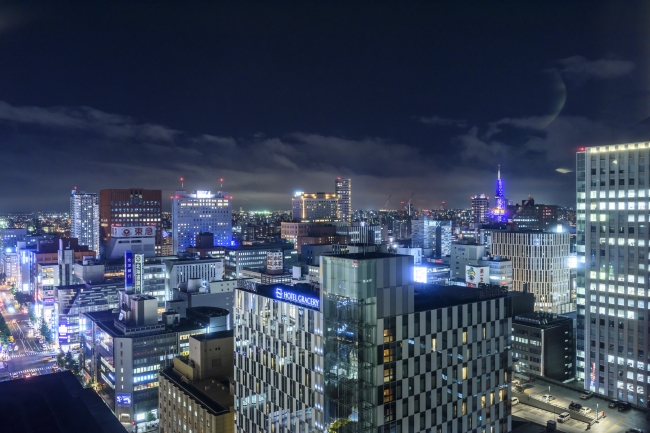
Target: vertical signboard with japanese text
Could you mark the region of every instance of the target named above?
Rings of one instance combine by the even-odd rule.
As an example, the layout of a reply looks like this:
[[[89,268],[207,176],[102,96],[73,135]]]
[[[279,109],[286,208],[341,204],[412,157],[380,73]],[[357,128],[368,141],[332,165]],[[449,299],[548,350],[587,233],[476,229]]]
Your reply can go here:
[[[143,271],[144,265],[144,254],[134,254],[134,289],[136,293],[142,293],[144,276],[143,278],[144,273]]]
[[[133,289],[134,272],[133,271],[133,255],[132,251],[125,251],[124,255],[125,257],[125,287],[128,292]]]

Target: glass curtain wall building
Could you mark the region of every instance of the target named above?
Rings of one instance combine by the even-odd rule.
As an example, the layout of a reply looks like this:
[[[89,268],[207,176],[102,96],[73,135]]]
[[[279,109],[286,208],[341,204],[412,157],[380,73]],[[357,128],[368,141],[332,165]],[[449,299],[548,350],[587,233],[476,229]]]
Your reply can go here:
[[[322,257],[320,292],[283,285],[269,285],[237,289],[235,305],[235,389],[236,431],[307,432],[408,432],[444,433],[472,431],[510,432],[509,386],[511,370],[510,342],[511,334],[510,301],[502,288],[476,289],[427,285],[417,294],[413,282],[413,256],[379,253],[362,253]]]

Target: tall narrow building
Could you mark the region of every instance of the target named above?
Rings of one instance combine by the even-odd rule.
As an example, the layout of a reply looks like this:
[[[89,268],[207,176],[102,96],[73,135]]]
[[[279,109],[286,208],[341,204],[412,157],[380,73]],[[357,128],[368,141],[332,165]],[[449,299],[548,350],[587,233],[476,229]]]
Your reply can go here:
[[[173,253],[176,254],[180,251],[184,251],[187,247],[195,245],[195,238],[200,233],[214,233],[214,246],[227,246],[231,244],[232,236],[232,223],[231,200],[227,193],[220,191],[213,193],[209,191],[198,191],[191,193],[182,190],[176,192],[172,200],[172,223]]]
[[[99,201],[97,193],[87,193],[75,190],[71,191],[70,206],[70,237],[78,239],[79,245],[84,245],[88,246],[90,250],[95,251],[96,255],[100,254],[99,212]]]
[[[496,186],[495,203],[495,207],[493,210],[493,217],[496,222],[507,222],[507,216],[506,214],[508,202],[504,195],[504,185],[503,181],[500,176],[500,164],[498,167],[498,173]]]
[[[129,188],[127,189],[111,189],[101,190],[99,196],[101,242],[104,249],[109,243],[112,235],[112,227],[155,227],[155,249],[156,255],[160,255],[162,246],[162,229],[161,225],[162,213],[162,190],[149,190],[141,188]]]
[[[338,198],[338,218],[340,221],[347,222],[348,224],[352,222],[351,187],[351,179],[347,179],[337,178],[335,184],[335,192]]]
[[[578,259],[577,280],[577,376],[584,381],[584,388],[609,397],[649,407],[647,396],[650,379],[648,364],[650,360],[648,298],[649,289],[648,260],[648,216],[650,191],[648,178],[650,155],[650,143],[630,143],[587,148],[577,153],[577,249]]]
[[[485,194],[482,194],[471,197],[472,213],[472,220],[473,228],[479,228],[483,224],[488,224],[489,208],[489,198]]]

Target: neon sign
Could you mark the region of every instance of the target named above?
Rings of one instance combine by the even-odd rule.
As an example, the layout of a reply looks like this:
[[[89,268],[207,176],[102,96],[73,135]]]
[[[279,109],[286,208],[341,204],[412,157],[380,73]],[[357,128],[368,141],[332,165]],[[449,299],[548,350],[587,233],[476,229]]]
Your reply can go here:
[[[283,289],[284,288],[277,287],[274,292],[275,298],[285,301],[291,302],[302,305],[312,308],[318,309],[320,306],[320,299],[299,294],[288,291]]]

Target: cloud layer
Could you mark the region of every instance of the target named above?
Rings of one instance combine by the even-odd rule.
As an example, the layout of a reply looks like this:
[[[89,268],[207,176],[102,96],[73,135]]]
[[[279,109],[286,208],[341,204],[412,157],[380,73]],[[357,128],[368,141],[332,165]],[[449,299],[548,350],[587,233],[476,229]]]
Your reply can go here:
[[[612,59],[607,59],[589,60],[581,56],[578,55],[558,60],[558,62],[562,67],[560,72],[565,76],[573,78],[611,79],[616,78],[630,74],[635,68],[635,63],[631,61]]]
[[[235,196],[235,206],[247,209],[289,209],[292,190],[332,191],[336,176],[353,177],[355,208],[381,208],[389,195],[396,197],[390,206],[395,207],[412,192],[414,205],[424,208],[437,207],[442,200],[455,207],[466,207],[469,194],[492,193],[497,164],[501,164],[509,199],[516,200],[531,194],[541,202],[572,203],[574,180],[565,167],[573,167],[577,147],[611,142],[617,139],[616,129],[581,116],[559,116],[551,122],[543,116],[500,119],[483,126],[475,126],[452,137],[449,142],[430,147],[417,143],[402,143],[379,137],[348,138],[296,131],[274,138],[261,134],[245,137],[218,136],[206,134],[193,136],[163,125],[138,122],[132,118],[87,107],[21,107],[0,101],[0,137],[3,141],[4,169],[0,175],[6,186],[8,210],[66,209],[68,191],[74,186],[89,192],[106,188],[135,186],[163,189],[167,197],[180,187],[179,177],[184,177],[187,189],[217,189],[219,178],[225,178],[225,189]],[[440,124],[457,126],[462,122],[435,117]]]

